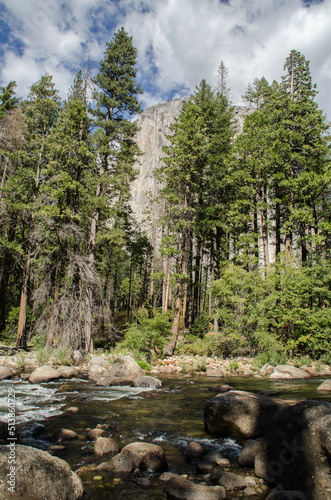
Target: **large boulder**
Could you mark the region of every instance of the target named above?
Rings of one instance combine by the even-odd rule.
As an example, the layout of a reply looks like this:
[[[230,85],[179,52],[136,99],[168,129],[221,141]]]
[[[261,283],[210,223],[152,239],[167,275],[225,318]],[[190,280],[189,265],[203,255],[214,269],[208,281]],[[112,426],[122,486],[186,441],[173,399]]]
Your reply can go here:
[[[78,376],[78,371],[73,368],[74,367],[65,366],[61,366],[56,369],[61,373],[61,376],[66,379],[70,379]]]
[[[50,500],[76,500],[81,498],[83,494],[83,485],[81,480],[78,476],[70,470],[69,466],[65,461],[53,456],[46,452],[32,447],[20,445],[16,445],[11,452],[10,446],[0,446],[0,496],[2,500],[41,500],[45,499]],[[10,452],[15,458],[15,466],[9,463]]]
[[[88,364],[88,369],[93,366],[96,365],[101,366],[105,368],[109,369],[111,365],[110,365],[109,361],[101,357],[96,356],[92,358],[91,359]]]
[[[165,483],[165,488],[169,496],[174,499],[179,500],[222,500],[226,498],[226,494],[225,490],[223,486],[208,486],[204,485],[196,484],[176,474],[172,474],[169,479]]]
[[[316,401],[304,401],[294,406],[285,408],[277,413],[270,422],[269,427],[256,452],[255,465],[255,474],[271,484],[285,490],[296,490],[303,491],[310,500],[331,499],[331,469],[330,465],[331,449],[331,403]]]
[[[218,395],[206,403],[204,410],[204,418],[205,428],[208,433],[215,437],[233,437],[239,439],[246,439],[262,437],[266,431],[270,420],[275,413],[280,409],[290,404],[290,402],[244,391],[233,390],[222,394]]]
[[[113,364],[110,369],[110,376],[117,377],[121,378],[124,381],[130,383],[137,377],[144,376],[145,372],[132,357],[128,356],[120,356]]]
[[[61,372],[48,365],[46,365],[36,369],[30,374],[29,378],[29,382],[35,384],[43,383],[60,378],[62,378],[62,376]]]
[[[270,379],[274,380],[293,379],[305,379],[309,378],[309,374],[304,370],[295,367],[290,365],[278,365],[270,376]]]

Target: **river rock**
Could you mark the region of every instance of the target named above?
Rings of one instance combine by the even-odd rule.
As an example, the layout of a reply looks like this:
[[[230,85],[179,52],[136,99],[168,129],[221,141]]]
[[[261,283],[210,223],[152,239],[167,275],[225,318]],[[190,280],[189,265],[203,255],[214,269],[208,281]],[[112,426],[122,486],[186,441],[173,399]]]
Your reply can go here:
[[[271,375],[275,369],[276,368],[268,363],[265,363],[260,369],[260,375],[264,376]]]
[[[222,454],[218,451],[213,451],[203,457],[202,461],[197,464],[197,469],[198,473],[206,474],[210,473],[214,473],[218,472],[220,467],[229,466],[230,462],[228,459],[224,458]]]
[[[146,470],[149,472],[161,472],[166,471],[168,467],[165,455],[163,449],[159,446],[155,444],[151,443],[143,442],[134,442],[125,446],[120,452],[121,456],[133,463],[135,469],[138,468],[142,470]]]
[[[183,478],[181,476],[173,474],[165,483],[165,488],[168,494],[171,498],[179,500],[222,500],[226,498],[226,493],[224,487],[220,486],[207,486],[193,483],[193,482]]]
[[[308,500],[306,496],[303,492],[297,491],[279,490],[271,492],[267,497],[266,500]]]
[[[46,365],[36,369],[30,374],[29,378],[29,382],[33,384],[45,383],[46,382],[57,379],[61,378],[62,376],[61,372],[48,365]]]
[[[248,485],[246,479],[242,477],[237,474],[229,472],[221,472],[219,476],[218,483],[219,485],[224,486],[227,491],[229,491],[244,490]]]
[[[91,366],[98,365],[109,369],[110,367],[111,366],[109,361],[101,357],[96,356],[92,358],[91,359],[88,364],[88,370]]]
[[[99,456],[107,454],[114,454],[118,453],[119,449],[119,446],[114,439],[105,437],[97,437],[94,447],[94,453]]]
[[[94,382],[97,382],[101,379],[109,377],[109,372],[107,368],[97,363],[91,365],[88,369],[88,379]]]
[[[277,367],[276,365],[274,372],[270,375],[270,379],[274,380],[291,379],[305,379],[309,378],[309,374],[304,370],[295,367],[290,365],[278,365]]]
[[[99,386],[105,387],[116,386],[124,385],[125,383],[120,377],[109,376],[109,371],[108,373],[107,371],[108,375],[96,379],[96,385]]]
[[[205,404],[204,415],[205,430],[211,435],[215,437],[233,437],[239,439],[244,439],[255,438],[263,436],[267,429],[270,420],[274,413],[290,403],[279,399],[273,399],[269,397],[243,391],[232,390],[223,394],[218,395]]]
[[[191,442],[187,447],[184,453],[185,460],[188,462],[192,462],[196,460],[200,460],[207,452],[206,447],[196,442]]]
[[[108,461],[107,462],[103,462],[97,466],[97,470],[100,470],[113,471],[116,473],[123,474],[127,474],[135,470],[134,464],[133,464],[132,460],[128,459],[124,457],[119,453],[112,458]]]
[[[82,498],[84,490],[82,482],[78,475],[72,472],[65,461],[51,455],[45,451],[27,446],[19,445],[15,445],[15,494],[8,490],[8,486],[10,486],[7,482],[10,472],[8,460],[9,449],[8,446],[0,446],[0,496],[2,500],[17,500],[15,499],[34,500],[40,499],[55,500],[63,499],[70,500],[77,500]]]
[[[317,391],[326,392],[331,392],[331,379],[329,380],[327,380],[323,381],[317,389]]]
[[[83,363],[84,359],[84,354],[79,350],[74,350],[71,355],[72,360],[75,365],[79,365]]]
[[[11,379],[14,375],[15,374],[14,371],[10,368],[6,366],[0,366],[0,381],[8,379]]]
[[[249,439],[245,441],[244,446],[242,450],[238,459],[238,462],[240,466],[245,467],[254,467],[255,463],[255,458],[257,450],[260,444],[262,438],[255,440]]]
[[[120,378],[126,382],[132,382],[133,379],[140,376],[144,376],[145,372],[131,356],[120,356],[110,368],[110,376],[115,376]]]
[[[39,366],[36,358],[28,356],[27,355],[24,359],[24,371],[27,372],[33,372]]]
[[[210,389],[207,390],[219,393],[223,393],[227,392],[231,390],[234,390],[234,387],[227,384],[219,384],[221,385],[216,385],[208,388]]]
[[[257,476],[261,477],[272,485],[283,489],[303,491],[310,500],[331,499],[331,472],[330,467],[331,445],[331,403],[319,401],[304,401],[291,407],[285,408],[274,415],[268,430],[263,438],[257,451],[255,462],[255,472]]]
[[[99,428],[94,428],[96,429],[88,430],[86,437],[88,440],[95,441],[98,437],[102,437],[107,432],[103,429]]]
[[[68,429],[62,428],[60,428],[52,435],[51,440],[53,442],[58,443],[62,441],[70,440],[75,439],[78,437],[76,432],[73,431]]]
[[[70,379],[78,376],[78,372],[73,367],[65,366],[61,366],[56,369],[61,373],[61,374],[63,378],[68,379]]]
[[[211,366],[207,366],[206,370],[205,375],[209,377],[221,378],[225,376],[226,374],[225,370],[223,368],[219,367]]]
[[[143,375],[145,376],[141,376],[135,377],[132,381],[132,385],[135,387],[151,388],[156,389],[161,387],[162,386],[162,382],[158,379],[154,377]]]

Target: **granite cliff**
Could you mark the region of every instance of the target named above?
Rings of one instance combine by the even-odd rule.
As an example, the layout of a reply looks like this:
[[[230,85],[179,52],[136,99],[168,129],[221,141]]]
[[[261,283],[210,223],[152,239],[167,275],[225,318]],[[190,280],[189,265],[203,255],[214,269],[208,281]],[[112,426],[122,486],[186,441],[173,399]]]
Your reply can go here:
[[[148,207],[149,195],[155,195],[158,190],[158,185],[157,181],[153,175],[153,172],[160,164],[164,155],[162,148],[170,143],[165,136],[171,132],[169,127],[179,115],[184,103],[190,98],[184,97],[181,99],[176,99],[155,105],[143,111],[137,121],[139,130],[136,136],[136,140],[140,149],[142,154],[135,166],[138,172],[137,177],[132,186],[132,208],[138,222],[145,227],[144,220],[151,222],[152,217],[151,214],[146,215],[145,211]],[[245,117],[250,113],[250,109],[243,106],[236,106],[234,110],[234,118],[237,128],[238,133],[242,130]]]

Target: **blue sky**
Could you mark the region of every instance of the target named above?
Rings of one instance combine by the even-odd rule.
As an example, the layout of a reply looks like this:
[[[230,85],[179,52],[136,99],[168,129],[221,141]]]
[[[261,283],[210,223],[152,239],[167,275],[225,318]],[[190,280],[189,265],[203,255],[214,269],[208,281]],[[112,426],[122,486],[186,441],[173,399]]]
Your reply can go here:
[[[90,56],[94,72],[114,31],[123,26],[133,38],[133,42],[138,50],[138,79],[145,91],[141,97],[144,108],[162,101],[190,94],[204,77],[212,86],[216,83],[218,66],[222,60],[228,69],[229,83],[234,104],[242,104],[241,97],[248,85],[256,78],[264,76],[271,82],[282,78],[284,61],[292,49],[299,50],[309,60],[313,80],[319,92],[317,101],[331,120],[331,0],[63,0],[3,0],[0,4],[0,85],[5,85],[11,80],[17,80],[17,95],[26,96],[30,85],[36,81],[46,72],[53,75],[55,83],[64,99],[76,73],[86,67],[86,61]]]

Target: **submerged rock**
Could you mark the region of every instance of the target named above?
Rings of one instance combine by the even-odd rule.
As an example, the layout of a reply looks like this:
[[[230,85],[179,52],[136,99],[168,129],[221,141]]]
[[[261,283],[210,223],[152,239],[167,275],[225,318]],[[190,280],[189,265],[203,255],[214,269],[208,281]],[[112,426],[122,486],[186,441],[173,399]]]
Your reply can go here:
[[[221,486],[207,486],[193,483],[193,482],[183,478],[181,476],[173,474],[165,483],[165,487],[168,494],[172,498],[178,500],[222,500],[226,498],[225,488]]]
[[[84,491],[82,482],[78,475],[71,471],[68,464],[65,461],[50,455],[48,452],[27,446],[19,445],[15,445],[15,475],[10,476],[10,465],[8,462],[8,457],[10,452],[8,446],[0,446],[0,496],[2,500],[11,500],[15,499],[34,500],[40,499],[55,500],[63,499],[68,500],[77,500],[81,498]],[[12,477],[13,485],[7,482]],[[12,486],[15,493],[7,489]]]
[[[331,392],[331,380],[324,380],[317,389],[317,391],[326,392]]]
[[[119,445],[118,444],[114,439],[105,437],[97,437],[94,447],[94,453],[99,456],[107,454],[113,454],[118,453],[119,449]]]
[[[132,385],[135,387],[151,388],[155,389],[160,387],[162,386],[162,382],[158,379],[154,377],[148,376],[137,376],[139,377],[135,377],[132,381]]]

